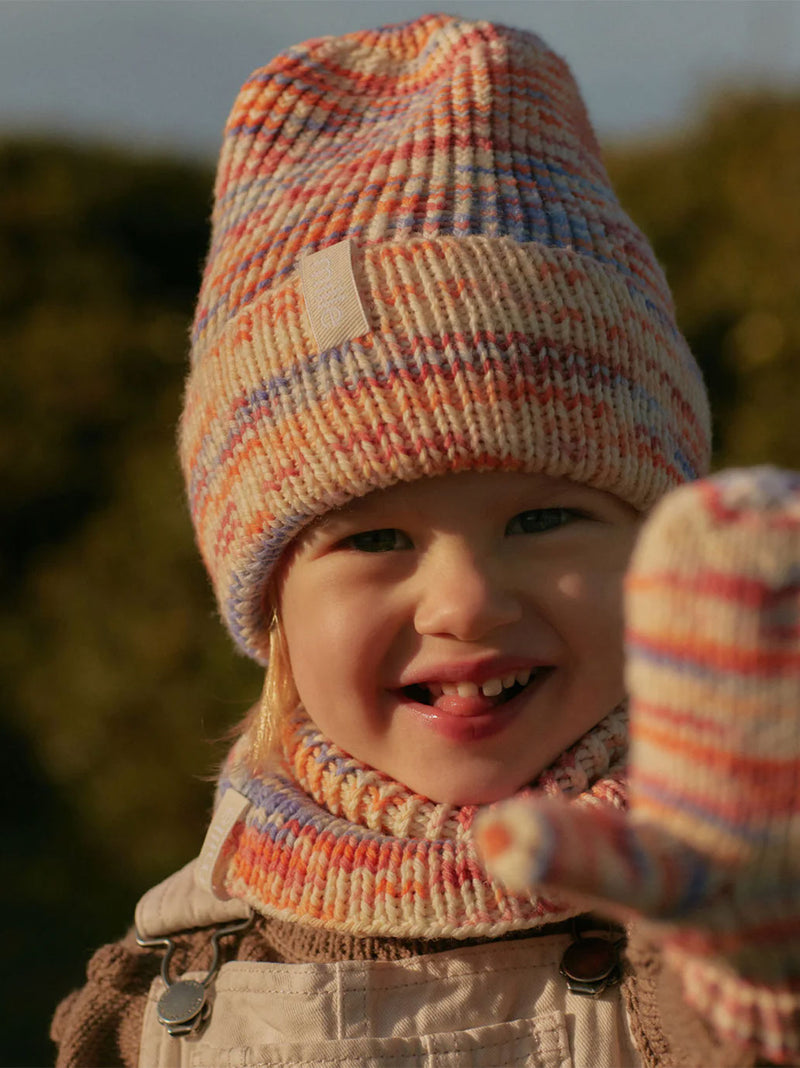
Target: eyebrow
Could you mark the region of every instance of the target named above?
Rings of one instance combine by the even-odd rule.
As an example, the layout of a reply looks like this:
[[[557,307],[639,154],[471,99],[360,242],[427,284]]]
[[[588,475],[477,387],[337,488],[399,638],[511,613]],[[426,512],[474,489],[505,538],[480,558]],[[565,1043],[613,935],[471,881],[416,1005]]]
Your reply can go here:
[[[320,531],[324,532],[330,528],[335,526],[339,523],[347,521],[349,513],[345,513],[343,509],[332,509],[315,517],[308,525],[306,529],[309,531]]]
[[[309,526],[323,532],[342,523],[354,522],[360,524],[386,526],[388,522],[385,517],[378,514],[379,509],[374,505],[365,504],[364,498],[357,498],[338,508],[332,509],[315,518]]]

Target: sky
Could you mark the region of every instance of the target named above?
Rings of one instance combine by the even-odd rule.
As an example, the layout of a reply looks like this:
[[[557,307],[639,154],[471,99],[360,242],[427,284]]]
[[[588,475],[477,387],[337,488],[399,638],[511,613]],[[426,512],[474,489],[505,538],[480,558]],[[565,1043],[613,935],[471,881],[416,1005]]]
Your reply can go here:
[[[134,150],[165,151],[212,160],[217,152],[225,119],[238,89],[249,73],[287,46],[311,37],[403,21],[432,10],[444,10],[474,18],[487,18],[536,31],[571,63],[602,140],[656,137],[685,125],[706,91],[719,84],[745,85],[762,82],[800,85],[800,0],[448,0],[440,5],[412,0],[0,0],[0,135],[5,132],[50,133],[120,144]]]

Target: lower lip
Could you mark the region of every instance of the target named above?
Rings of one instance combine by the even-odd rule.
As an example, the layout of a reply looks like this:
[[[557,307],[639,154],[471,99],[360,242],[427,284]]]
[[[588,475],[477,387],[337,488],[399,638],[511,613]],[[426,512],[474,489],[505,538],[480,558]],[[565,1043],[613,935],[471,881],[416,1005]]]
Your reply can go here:
[[[478,742],[489,738],[500,733],[516,719],[522,710],[525,700],[549,675],[548,671],[507,702],[488,712],[470,716],[453,715],[431,706],[411,701],[404,702],[406,708],[435,732],[449,740],[461,743]]]

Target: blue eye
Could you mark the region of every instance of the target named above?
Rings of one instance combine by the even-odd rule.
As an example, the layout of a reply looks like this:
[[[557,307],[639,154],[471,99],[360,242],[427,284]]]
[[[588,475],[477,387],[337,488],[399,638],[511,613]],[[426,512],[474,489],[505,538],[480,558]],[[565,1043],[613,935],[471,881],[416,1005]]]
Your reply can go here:
[[[506,528],[506,535],[519,534],[532,534],[543,533],[566,525],[580,518],[580,514],[573,510],[559,507],[528,510],[519,514],[510,520]]]
[[[375,553],[382,553],[411,548],[411,541],[403,532],[393,528],[386,528],[361,532],[348,536],[344,541],[345,545],[360,552]]]

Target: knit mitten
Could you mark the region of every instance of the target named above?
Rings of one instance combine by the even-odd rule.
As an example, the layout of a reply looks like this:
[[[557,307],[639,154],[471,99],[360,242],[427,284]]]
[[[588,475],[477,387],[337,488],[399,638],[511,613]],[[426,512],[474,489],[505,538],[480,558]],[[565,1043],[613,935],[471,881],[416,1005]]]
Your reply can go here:
[[[660,503],[642,530],[626,580],[626,679],[631,700],[630,805],[628,813],[576,808],[553,800],[516,799],[482,814],[477,834],[490,870],[513,890],[539,883],[576,896],[588,906],[623,920],[637,919],[681,976],[685,998],[720,1034],[775,1061],[796,1063],[800,1050],[800,475],[769,468],[730,471],[674,490]]]

